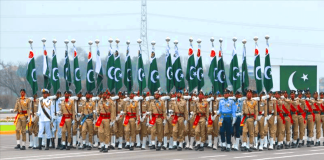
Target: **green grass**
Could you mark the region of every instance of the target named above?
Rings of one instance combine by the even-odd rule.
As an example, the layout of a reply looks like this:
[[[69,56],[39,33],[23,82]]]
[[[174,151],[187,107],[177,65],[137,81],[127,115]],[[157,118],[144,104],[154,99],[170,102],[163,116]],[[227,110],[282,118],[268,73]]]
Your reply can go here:
[[[0,131],[13,131],[17,128],[13,125],[1,125],[0,127]]]

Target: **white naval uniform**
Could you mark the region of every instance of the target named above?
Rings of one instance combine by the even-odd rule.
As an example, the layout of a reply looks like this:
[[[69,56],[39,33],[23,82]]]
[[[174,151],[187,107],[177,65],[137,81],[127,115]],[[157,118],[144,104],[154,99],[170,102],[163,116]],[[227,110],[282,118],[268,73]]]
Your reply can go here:
[[[38,136],[39,138],[43,138],[43,133],[45,128],[45,132],[47,136],[47,139],[50,139],[52,137],[52,133],[50,127],[51,120],[48,118],[46,116],[41,107],[41,103],[43,103],[44,104],[44,108],[50,117],[52,117],[51,106],[52,108],[52,100],[48,99],[50,98],[48,97],[45,99],[39,100],[38,110],[37,114],[39,117],[39,131]],[[45,106],[46,104],[48,107]]]

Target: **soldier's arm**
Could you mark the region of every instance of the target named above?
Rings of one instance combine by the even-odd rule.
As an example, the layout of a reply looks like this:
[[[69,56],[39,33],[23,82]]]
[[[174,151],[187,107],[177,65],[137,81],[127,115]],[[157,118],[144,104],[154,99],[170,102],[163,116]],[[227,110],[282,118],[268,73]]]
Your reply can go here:
[[[19,102],[19,98],[17,98],[14,109],[14,112],[18,112],[19,111],[18,108]]]
[[[236,106],[234,101],[232,101],[232,108],[231,106],[232,112],[232,117],[235,118],[236,116],[236,111],[238,106],[237,104]]]
[[[207,120],[209,117],[209,108],[208,104],[209,104],[206,100],[205,103],[205,110]]]
[[[116,119],[116,109],[115,105],[116,105],[113,101],[109,102],[111,103],[111,108],[110,106],[111,110],[110,113],[111,121],[115,121]],[[99,106],[98,108],[100,108]]]
[[[27,115],[30,116],[31,114],[31,100],[30,99],[26,100],[28,101],[27,106]]]
[[[186,121],[188,119],[188,115],[190,115],[188,114],[188,110],[187,110],[187,102],[185,100],[182,105],[184,106],[184,117]],[[190,105],[190,104],[189,104]],[[190,107],[190,106],[189,106]]]
[[[265,99],[264,108],[264,115],[266,118],[268,114],[268,110],[267,107],[268,109],[267,101]]]
[[[168,118],[167,117],[166,113],[166,109],[165,102],[163,100],[161,104],[162,106],[162,111],[164,119]]]
[[[258,105],[257,107],[258,103],[257,104],[255,100],[254,103],[256,103],[255,108],[254,106],[254,111],[255,117],[254,115],[254,120],[257,120],[259,110],[258,112]]]

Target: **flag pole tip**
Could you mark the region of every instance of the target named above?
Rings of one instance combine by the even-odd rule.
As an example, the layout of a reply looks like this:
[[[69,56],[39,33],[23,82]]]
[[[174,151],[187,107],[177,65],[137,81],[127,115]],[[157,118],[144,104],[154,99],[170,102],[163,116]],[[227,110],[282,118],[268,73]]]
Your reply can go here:
[[[151,44],[152,45],[154,46],[156,43],[155,41],[152,41]]]
[[[247,40],[245,39],[243,39],[242,42],[244,44],[246,44]]]
[[[115,41],[117,44],[121,41],[117,38]]]
[[[267,40],[271,37],[268,35],[266,35],[265,38]]]
[[[193,43],[193,38],[191,36],[189,39],[190,44],[192,41]]]
[[[113,42],[113,39],[111,38],[109,38],[108,42],[111,43]]]
[[[202,42],[201,39],[198,39],[197,42],[199,44]]]
[[[138,43],[140,44],[142,41],[141,39],[138,39],[137,42]]]
[[[169,42],[170,41],[170,37],[166,37],[165,41],[166,39],[166,42]]]
[[[95,42],[97,45],[101,42],[100,41],[99,39],[96,39]]]
[[[44,38],[43,37],[41,41],[44,43],[46,42],[46,39]]]
[[[89,41],[88,44],[91,45],[94,43],[91,41]]]
[[[65,42],[63,43],[68,44],[69,42],[69,40],[67,39],[63,41]],[[71,42],[72,43],[74,44],[76,42],[75,39],[72,39]]]
[[[32,44],[33,42],[33,40],[31,39],[29,39],[28,43]]]
[[[220,37],[219,42],[222,43],[223,41],[222,37],[221,39]]]
[[[233,37],[232,41],[233,40],[235,43],[237,41],[237,37]]]
[[[212,42],[214,42],[214,37],[211,37],[210,40]]]
[[[54,40],[52,41],[54,44],[58,42],[57,41],[56,39],[52,39]]]
[[[253,38],[256,43],[258,41],[258,37],[256,36]]]
[[[130,43],[129,39],[128,41],[127,39],[126,44],[129,45]]]
[[[176,46],[178,44],[178,40],[175,40],[174,43]]]

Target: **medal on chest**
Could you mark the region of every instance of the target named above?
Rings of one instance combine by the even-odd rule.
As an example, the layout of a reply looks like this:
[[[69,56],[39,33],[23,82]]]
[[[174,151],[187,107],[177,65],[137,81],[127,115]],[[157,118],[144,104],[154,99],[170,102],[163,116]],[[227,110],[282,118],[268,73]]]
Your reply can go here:
[[[43,101],[43,106],[44,106],[49,109],[50,109],[51,101],[47,100]]]

